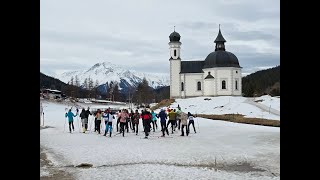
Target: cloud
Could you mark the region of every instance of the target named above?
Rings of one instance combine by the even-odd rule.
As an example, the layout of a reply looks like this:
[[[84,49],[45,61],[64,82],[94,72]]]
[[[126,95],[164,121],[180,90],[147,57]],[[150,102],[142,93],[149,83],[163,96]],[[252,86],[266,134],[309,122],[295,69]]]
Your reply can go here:
[[[114,0],[102,1],[70,0],[66,1],[60,0],[47,0],[40,3],[40,64],[41,72],[54,74],[70,70],[87,69],[96,63],[108,61],[116,64],[129,66],[133,70],[144,72],[154,72],[169,73],[169,67],[169,35],[173,30],[173,26],[176,26],[176,31],[180,33],[182,45],[181,56],[182,60],[195,59],[204,60],[208,54],[214,50],[214,40],[217,36],[219,23],[221,25],[222,34],[227,41],[226,46],[227,50],[234,53],[239,59],[241,65],[245,68],[270,66],[279,64],[280,44],[280,8],[279,1],[273,0],[263,0],[259,1],[249,0],[204,0],[200,1],[184,0],[164,0],[160,1],[140,0],[136,1],[124,0],[120,1]]]

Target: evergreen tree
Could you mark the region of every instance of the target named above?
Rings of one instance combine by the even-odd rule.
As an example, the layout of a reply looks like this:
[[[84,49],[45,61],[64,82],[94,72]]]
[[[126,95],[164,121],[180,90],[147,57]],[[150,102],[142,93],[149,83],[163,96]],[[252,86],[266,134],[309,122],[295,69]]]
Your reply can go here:
[[[97,98],[98,94],[98,89],[99,83],[97,79],[94,86],[93,94],[94,92],[94,97]]]
[[[88,83],[88,89],[90,93],[89,94],[89,98],[92,98],[93,92],[92,91],[94,86],[93,85],[93,81],[89,76]]]
[[[117,82],[114,83],[113,92],[114,100],[116,101],[120,101],[120,95],[119,86]]]
[[[138,104],[147,103],[151,103],[154,97],[154,95],[150,86],[149,88],[148,82],[144,76],[143,81],[138,84],[136,91],[134,95],[134,99]]]

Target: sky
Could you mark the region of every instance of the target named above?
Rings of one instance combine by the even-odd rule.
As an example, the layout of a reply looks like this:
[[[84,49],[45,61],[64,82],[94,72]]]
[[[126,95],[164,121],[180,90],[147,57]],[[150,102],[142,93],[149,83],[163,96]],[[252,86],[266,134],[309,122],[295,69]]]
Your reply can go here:
[[[215,46],[214,41],[218,33],[220,23],[222,34],[226,40],[226,50],[236,55],[241,66],[243,75],[249,74],[264,69],[280,65],[280,2],[276,0],[191,0],[97,0],[92,1],[86,0],[45,0],[40,2],[40,71],[48,75],[55,76],[64,72],[69,71],[88,69],[96,63],[107,62],[128,67],[132,70],[142,72],[169,73],[169,34],[175,29],[181,36],[181,57],[182,61],[191,60],[203,60],[213,51]]]

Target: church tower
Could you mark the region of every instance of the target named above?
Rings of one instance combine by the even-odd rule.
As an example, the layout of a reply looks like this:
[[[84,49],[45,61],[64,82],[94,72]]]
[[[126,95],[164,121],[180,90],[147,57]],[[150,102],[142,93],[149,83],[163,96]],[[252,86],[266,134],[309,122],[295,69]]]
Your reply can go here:
[[[167,44],[169,44],[170,60],[169,58],[170,64],[170,98],[173,98],[180,97],[181,88],[185,88],[183,87],[181,87],[180,79],[181,61],[180,55],[181,45],[180,39],[181,37],[179,33],[174,30],[175,31],[171,33],[169,37],[170,42]]]

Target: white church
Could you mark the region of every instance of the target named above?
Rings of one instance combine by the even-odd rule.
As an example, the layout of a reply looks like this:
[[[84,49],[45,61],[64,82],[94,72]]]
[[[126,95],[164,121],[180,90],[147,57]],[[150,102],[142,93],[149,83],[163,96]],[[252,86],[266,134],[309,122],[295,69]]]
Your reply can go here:
[[[202,96],[221,96],[225,95],[238,96],[242,95],[241,88],[242,90],[241,81],[241,68],[237,57],[232,53],[225,50],[225,46],[224,44],[226,41],[222,35],[219,26],[219,32],[214,42],[215,44],[215,50],[208,55],[204,61],[181,61],[180,53],[181,49],[180,34],[175,31],[171,33],[169,37],[170,41],[169,44],[170,48],[170,98],[184,98]]]

